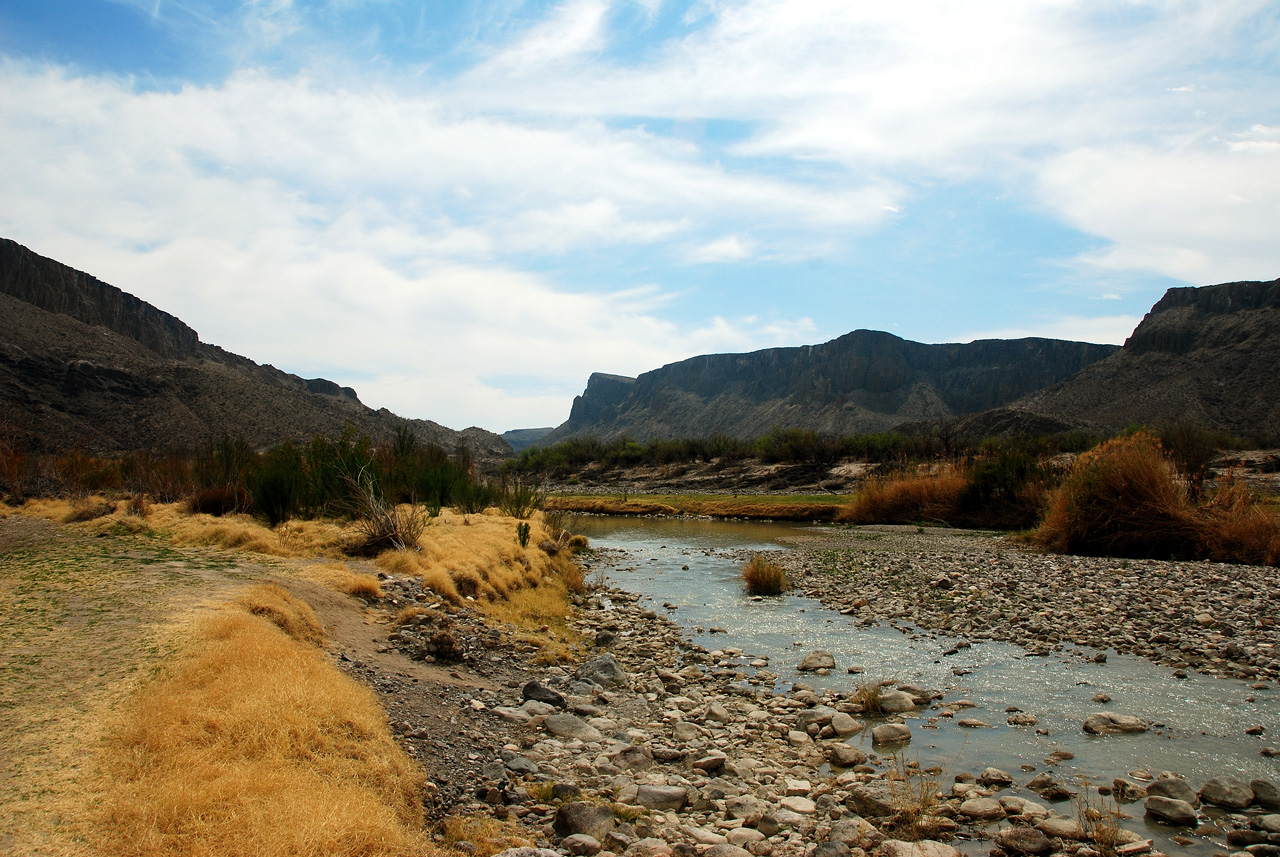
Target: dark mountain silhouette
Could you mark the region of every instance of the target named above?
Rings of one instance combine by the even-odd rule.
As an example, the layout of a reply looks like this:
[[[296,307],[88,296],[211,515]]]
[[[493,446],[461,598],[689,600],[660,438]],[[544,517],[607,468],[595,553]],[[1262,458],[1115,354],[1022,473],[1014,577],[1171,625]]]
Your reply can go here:
[[[904,423],[941,420],[1007,405],[1030,393],[1060,381],[1117,351],[1116,346],[1033,338],[933,345],[911,342],[884,332],[858,330],[821,345],[770,349],[743,354],[706,355],[667,365],[634,378],[596,373],[589,378],[585,392],[575,399],[569,419],[542,440],[542,444],[586,434],[605,439],[627,436],[640,440],[727,435],[746,439],[763,435],[775,427],[797,427],[834,435],[886,431]]]
[[[196,331],[174,316],[93,277],[35,253],[11,240],[0,239],[0,426],[10,442],[23,443],[34,451],[81,450],[94,453],[197,447],[225,435],[242,436],[254,447],[268,446],[287,439],[304,442],[316,434],[337,437],[348,424],[378,441],[391,437],[399,426],[410,424],[421,440],[451,448],[463,443],[479,458],[487,460],[509,456],[512,448],[494,433],[475,428],[457,432],[430,421],[402,419],[386,409],[374,410],[362,404],[354,390],[325,379],[304,379],[200,341]]]

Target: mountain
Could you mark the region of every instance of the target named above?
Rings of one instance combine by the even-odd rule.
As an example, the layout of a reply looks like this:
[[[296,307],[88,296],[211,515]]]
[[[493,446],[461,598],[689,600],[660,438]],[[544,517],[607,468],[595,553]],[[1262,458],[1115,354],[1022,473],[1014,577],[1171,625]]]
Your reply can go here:
[[[517,429],[506,431],[501,434],[502,439],[508,442],[516,453],[537,443],[544,437],[552,431],[555,427]]]
[[[775,427],[798,427],[834,435],[887,431],[903,423],[941,420],[1007,405],[1035,391],[1058,382],[1111,355],[1117,346],[1034,338],[933,345],[912,342],[884,332],[858,330],[823,344],[734,354],[705,355],[665,366],[634,378],[597,373],[590,376],[585,392],[574,400],[569,419],[542,440],[546,443],[589,434],[604,439],[627,436],[642,440],[723,434],[743,438],[761,436]]]
[[[1080,420],[1111,430],[1137,423],[1158,426],[1185,421],[1247,437],[1280,436],[1280,296],[1280,280],[1170,289],[1150,310],[1121,349],[1069,379],[1036,392],[1014,404],[1013,410],[1052,418]]]
[[[473,427],[459,433],[431,421],[402,419],[386,409],[374,410],[362,404],[354,390],[325,379],[304,379],[200,341],[197,332],[174,316],[93,277],[35,253],[12,240],[0,239],[0,429],[8,442],[19,441],[35,451],[79,450],[101,454],[148,449],[193,448],[225,435],[243,436],[253,447],[265,447],[287,439],[306,441],[316,434],[337,437],[348,424],[378,441],[391,437],[399,426],[410,425],[421,440],[452,448],[462,443],[481,461],[510,457],[512,448],[496,434]]]

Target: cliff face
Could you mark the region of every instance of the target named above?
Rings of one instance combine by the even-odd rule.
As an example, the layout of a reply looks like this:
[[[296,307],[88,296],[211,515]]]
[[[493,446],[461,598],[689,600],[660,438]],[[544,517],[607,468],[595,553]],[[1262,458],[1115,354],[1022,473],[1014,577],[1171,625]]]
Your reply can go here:
[[[924,345],[881,332],[858,330],[822,345],[695,357],[631,378],[593,374],[583,395],[576,399],[569,419],[543,441],[550,442],[577,435],[593,435],[605,439],[627,435],[642,440],[667,437],[696,437],[722,433],[737,437],[756,437],[776,426],[805,428],[831,434],[883,431],[906,422],[936,420],[998,407],[1071,375],[1114,352],[1117,347],[1042,339],[990,340],[964,344]]]
[[[1019,410],[1053,417],[1083,420],[1111,430],[1136,423],[1158,426],[1184,420],[1245,436],[1280,435],[1280,315],[1280,280],[1268,282],[1240,282],[1193,288],[1172,288],[1153,307],[1119,351],[1067,381],[1032,395],[1014,405]]]
[[[451,448],[462,442],[482,461],[510,456],[512,448],[497,435],[478,429],[457,432],[426,420],[405,420],[385,410],[374,411],[360,403],[355,391],[325,379],[304,379],[200,341],[196,332],[179,319],[115,287],[31,251],[11,241],[0,238],[0,430],[40,451],[80,450],[96,453],[198,446],[225,434],[243,436],[252,446],[265,447],[287,439],[305,441],[317,433],[336,437],[348,424],[380,441],[391,436],[399,425],[411,424],[421,439]]]

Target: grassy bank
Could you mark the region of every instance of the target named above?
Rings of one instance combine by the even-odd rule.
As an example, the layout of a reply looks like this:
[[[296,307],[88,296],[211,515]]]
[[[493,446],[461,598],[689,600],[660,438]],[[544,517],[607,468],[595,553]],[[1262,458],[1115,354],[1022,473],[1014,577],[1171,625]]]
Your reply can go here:
[[[495,513],[463,515],[445,511],[431,521],[410,551],[386,551],[369,561],[346,555],[356,523],[329,520],[291,521],[272,527],[250,516],[191,514],[184,503],[141,505],[92,496],[75,501],[38,499],[17,508],[0,505],[0,706],[7,714],[0,742],[0,845],[17,853],[91,855],[269,854],[437,854],[421,822],[422,771],[391,742],[384,713],[368,690],[345,677],[324,655],[321,631],[306,605],[277,586],[310,593],[325,588],[367,599],[379,595],[378,569],[425,578],[444,602],[464,603],[498,622],[514,624],[552,660],[568,656],[577,641],[566,621],[570,594],[583,580],[561,533],[537,515],[524,522]],[[348,610],[363,611],[364,603],[352,598]],[[529,526],[524,544],[517,535],[520,524]]]
[[[603,514],[634,515],[683,515],[725,518],[785,520],[794,521],[834,521],[849,498],[835,495],[796,496],[760,495],[743,495],[731,497],[723,495],[589,495],[560,494],[547,497],[543,507],[549,510]]]

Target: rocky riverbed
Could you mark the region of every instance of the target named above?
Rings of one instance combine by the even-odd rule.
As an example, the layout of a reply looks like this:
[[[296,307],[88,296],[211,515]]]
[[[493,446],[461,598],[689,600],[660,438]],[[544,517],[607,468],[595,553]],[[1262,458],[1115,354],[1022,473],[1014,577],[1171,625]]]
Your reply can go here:
[[[1273,682],[1280,679],[1280,571],[1274,568],[1202,562],[1181,562],[1050,555],[1026,550],[1000,535],[904,527],[877,526],[833,530],[807,540],[801,549],[776,554],[797,587],[827,606],[870,623],[898,620],[957,636],[1011,642],[1042,653],[1061,648],[1065,643],[1130,653],[1185,671]]]
[[[440,790],[441,810],[489,815],[515,824],[536,847],[564,854],[796,857],[953,857],[957,853],[1101,855],[1138,855],[1185,847],[1194,853],[1280,855],[1280,795],[1269,780],[1188,782],[1171,773],[1135,771],[1093,790],[1056,778],[1053,770],[1071,754],[1052,754],[1032,771],[1009,772],[970,764],[965,770],[919,769],[902,742],[911,732],[903,717],[922,712],[965,719],[964,701],[943,699],[929,687],[893,686],[840,693],[800,684],[780,688],[768,660],[732,648],[709,651],[690,642],[678,626],[629,593],[611,588],[583,598],[574,618],[579,631],[594,644],[592,658],[579,665],[536,667],[496,629],[482,629],[463,611],[389,634],[386,647],[422,661],[456,662],[455,677],[478,676],[472,692],[456,686],[438,702],[453,707],[433,730],[397,722],[403,740],[449,788]],[[1004,558],[984,549],[974,554],[993,561],[985,570],[979,562],[949,591],[1011,593],[993,585]],[[886,575],[883,601],[869,588],[854,596],[877,605],[865,618],[912,617],[906,592],[894,596]],[[420,602],[431,598],[406,581],[388,581],[388,592]],[[917,568],[926,585],[959,569],[937,567],[921,556]],[[1120,718],[1093,727],[1117,733],[1105,740],[1125,741],[1124,729],[1143,727]],[[796,664],[808,656],[815,674],[831,668],[819,652],[797,652]],[[386,698],[403,701],[423,689],[383,687]],[[955,614],[979,632],[977,606]],[[1161,819],[1155,841],[1144,817]],[[823,563],[823,556],[811,552],[796,563]],[[1270,664],[1227,660],[1260,671]],[[1239,611],[1223,618],[1242,625]]]

